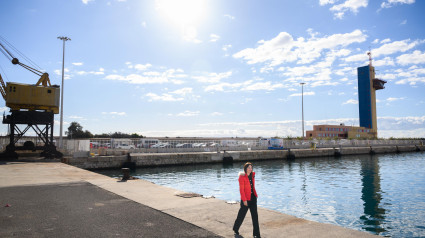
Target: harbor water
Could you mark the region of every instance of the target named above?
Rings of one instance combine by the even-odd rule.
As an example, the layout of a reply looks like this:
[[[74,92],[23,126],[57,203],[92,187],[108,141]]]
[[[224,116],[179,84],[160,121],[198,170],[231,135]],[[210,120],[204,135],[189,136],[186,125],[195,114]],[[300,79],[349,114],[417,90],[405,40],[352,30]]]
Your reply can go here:
[[[391,237],[425,237],[425,152],[412,153],[375,155],[351,156],[346,156],[339,158],[321,158],[299,159],[292,161],[278,160],[254,162],[254,170],[256,174],[256,186],[259,197],[258,202],[259,206],[313,221],[333,224],[382,236]],[[133,171],[131,175],[161,185],[184,191],[197,193],[206,196],[211,196],[228,201],[236,201],[240,199],[238,183],[238,174],[243,168],[243,162],[236,162],[231,165],[211,164],[168,167],[142,168]],[[98,170],[97,172],[113,177],[121,177],[121,170]]]

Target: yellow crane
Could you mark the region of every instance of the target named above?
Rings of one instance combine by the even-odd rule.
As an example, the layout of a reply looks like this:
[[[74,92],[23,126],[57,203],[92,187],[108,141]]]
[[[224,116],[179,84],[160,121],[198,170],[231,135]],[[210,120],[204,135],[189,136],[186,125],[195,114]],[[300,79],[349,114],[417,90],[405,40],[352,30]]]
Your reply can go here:
[[[13,82],[8,82],[5,84],[0,74],[0,92],[6,103],[6,106],[10,108],[10,115],[3,115],[3,124],[9,124],[9,135],[10,141],[5,150],[0,157],[13,158],[19,157],[15,150],[43,150],[40,156],[49,157],[62,157],[62,153],[56,150],[53,137],[54,114],[59,114],[60,86],[51,84],[48,73],[43,72],[20,62],[8,49],[4,44],[11,45],[3,39],[4,45],[0,40],[0,52],[4,54],[14,65],[18,65],[35,74],[40,77],[36,84],[28,84]],[[43,145],[37,145],[32,141],[26,141],[21,147],[18,142],[31,127],[36,132],[37,136],[43,143]],[[23,129],[18,126],[24,125],[27,126]]]
[[[50,111],[55,114],[59,114],[59,107],[60,91],[58,85],[51,85],[48,73],[44,73],[40,71],[22,63],[0,42],[0,50],[7,58],[11,59],[12,64],[19,65],[32,72],[40,77],[35,85],[12,82],[7,82],[6,86],[0,74],[1,94],[6,102],[6,106],[13,110],[39,110]]]

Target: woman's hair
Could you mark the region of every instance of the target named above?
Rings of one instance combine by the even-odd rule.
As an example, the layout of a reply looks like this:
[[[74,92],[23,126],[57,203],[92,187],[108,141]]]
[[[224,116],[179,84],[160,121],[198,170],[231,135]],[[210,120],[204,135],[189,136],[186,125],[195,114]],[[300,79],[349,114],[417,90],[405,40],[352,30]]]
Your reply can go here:
[[[248,165],[249,167],[251,165],[253,167],[252,163],[248,162],[246,164],[245,162],[244,169],[245,175],[247,172]]]

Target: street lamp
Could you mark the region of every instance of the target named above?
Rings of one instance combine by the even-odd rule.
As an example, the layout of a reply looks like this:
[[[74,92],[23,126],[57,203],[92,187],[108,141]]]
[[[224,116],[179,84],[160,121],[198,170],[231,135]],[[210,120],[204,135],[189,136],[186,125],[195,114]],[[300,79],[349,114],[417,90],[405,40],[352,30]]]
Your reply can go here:
[[[299,84],[302,86],[302,137],[304,140],[304,117],[303,102],[303,86],[305,83],[303,82]]]
[[[60,134],[59,147],[62,148],[63,148],[63,140],[62,136],[63,130],[63,103],[64,85],[64,68],[65,50],[65,42],[72,39],[65,37],[61,36],[57,38],[63,41],[63,56],[62,73],[62,77],[61,92],[61,96],[60,115]]]

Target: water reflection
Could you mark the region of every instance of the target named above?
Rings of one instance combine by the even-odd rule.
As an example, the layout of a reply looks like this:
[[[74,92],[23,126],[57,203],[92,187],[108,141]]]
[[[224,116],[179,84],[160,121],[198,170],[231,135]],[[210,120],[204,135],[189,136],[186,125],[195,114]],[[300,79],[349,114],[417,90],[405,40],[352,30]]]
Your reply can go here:
[[[370,158],[364,159],[361,160],[361,167],[362,195],[361,197],[364,203],[364,214],[360,218],[364,225],[362,229],[378,234],[388,231],[382,226],[385,221],[385,216],[386,210],[381,207],[381,203],[382,197],[380,172],[379,159],[375,156],[370,156]]]
[[[257,190],[259,194],[259,206],[314,221],[334,224],[385,236],[400,237],[425,237],[425,228],[423,224],[425,220],[425,174],[422,170],[425,166],[425,152],[410,154],[362,156],[345,156],[340,159],[328,158],[315,158],[290,161],[283,160],[254,162]],[[211,196],[228,201],[236,201],[240,199],[238,180],[238,172],[242,171],[244,162],[236,162],[228,165],[217,164],[189,165],[173,167],[151,168],[139,168],[131,175],[162,185],[186,192],[194,192],[207,196]],[[114,171],[97,171],[113,177],[120,177],[120,170]]]

